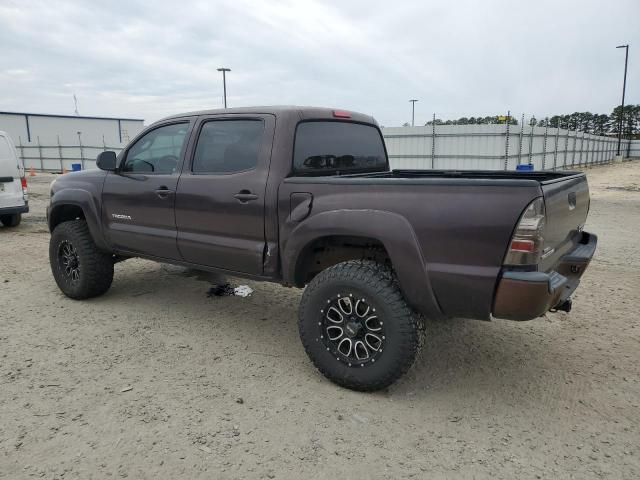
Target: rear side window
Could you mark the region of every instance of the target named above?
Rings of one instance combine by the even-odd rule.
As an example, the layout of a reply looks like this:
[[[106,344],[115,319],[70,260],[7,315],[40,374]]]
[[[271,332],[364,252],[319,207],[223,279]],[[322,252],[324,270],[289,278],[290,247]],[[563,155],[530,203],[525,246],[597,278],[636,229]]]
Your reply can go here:
[[[262,120],[214,120],[204,124],[200,133],[193,162],[192,171],[196,173],[231,173],[249,170],[257,167],[259,150],[263,136],[264,126]]]
[[[338,173],[349,173],[386,170],[387,160],[382,137],[378,130],[373,126],[349,122],[329,121],[301,122],[297,127],[294,150],[294,171],[299,174],[313,174],[324,175]]]

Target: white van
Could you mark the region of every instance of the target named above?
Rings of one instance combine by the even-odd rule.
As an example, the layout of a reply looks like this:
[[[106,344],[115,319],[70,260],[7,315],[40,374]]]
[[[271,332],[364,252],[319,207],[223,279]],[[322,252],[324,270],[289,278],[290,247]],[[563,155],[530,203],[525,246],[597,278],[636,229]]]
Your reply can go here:
[[[14,227],[20,224],[22,213],[29,212],[28,203],[27,186],[24,166],[21,159],[18,156],[14,145],[11,139],[7,133],[0,131],[0,222],[6,227]]]

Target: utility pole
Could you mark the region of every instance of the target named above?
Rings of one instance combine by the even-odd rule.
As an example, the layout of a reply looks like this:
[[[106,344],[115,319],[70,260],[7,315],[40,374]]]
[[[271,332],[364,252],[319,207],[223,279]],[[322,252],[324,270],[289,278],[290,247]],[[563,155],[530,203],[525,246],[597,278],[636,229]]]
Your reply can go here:
[[[622,105],[620,117],[618,137],[617,152],[617,156],[620,156],[621,145],[622,133],[624,117],[624,108],[626,85],[627,69],[628,59],[628,55],[629,45],[628,44],[619,46],[615,48],[625,48],[625,62],[624,75],[622,95]]]
[[[415,116],[415,102],[419,101],[417,100],[419,99],[411,99],[408,101],[412,103],[412,121],[411,125],[414,126]]]
[[[223,80],[224,98],[224,107],[226,110],[227,106],[227,102],[226,85],[226,72],[232,71],[228,68],[226,68],[222,67],[224,68],[219,68],[216,70],[222,72],[223,76]]]

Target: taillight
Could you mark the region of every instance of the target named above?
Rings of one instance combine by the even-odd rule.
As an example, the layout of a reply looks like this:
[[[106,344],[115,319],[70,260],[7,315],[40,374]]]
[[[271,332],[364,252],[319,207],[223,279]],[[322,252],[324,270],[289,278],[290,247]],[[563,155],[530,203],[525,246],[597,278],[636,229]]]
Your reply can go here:
[[[25,201],[29,200],[28,199],[27,180],[26,177],[23,176],[19,179],[21,180],[21,184],[24,202]]]
[[[504,265],[535,265],[539,262],[543,249],[544,238],[543,237],[543,231],[545,223],[545,212],[544,199],[540,197],[529,204],[522,215],[519,221],[510,243],[509,249],[504,260]]]

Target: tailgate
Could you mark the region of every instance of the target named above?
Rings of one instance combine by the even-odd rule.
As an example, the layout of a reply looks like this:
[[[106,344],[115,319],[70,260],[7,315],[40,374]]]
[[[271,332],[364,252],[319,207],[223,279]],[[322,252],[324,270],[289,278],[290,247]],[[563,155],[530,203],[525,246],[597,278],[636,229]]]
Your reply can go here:
[[[540,271],[547,271],[553,268],[560,258],[575,246],[579,241],[588,213],[590,200],[587,179],[585,173],[580,173],[568,177],[542,182],[542,189],[545,203],[546,217],[544,233],[544,239],[543,256],[540,267]]]

